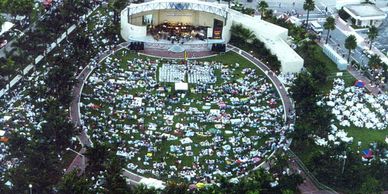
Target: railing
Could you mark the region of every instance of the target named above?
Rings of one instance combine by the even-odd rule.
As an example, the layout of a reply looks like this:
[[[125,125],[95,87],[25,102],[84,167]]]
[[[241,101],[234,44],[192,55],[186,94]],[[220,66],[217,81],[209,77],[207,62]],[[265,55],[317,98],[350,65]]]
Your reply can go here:
[[[292,159],[296,160],[295,161],[306,176],[319,190],[323,190],[334,194],[338,194],[336,191],[329,187],[325,185],[318,181],[315,177],[308,169],[295,153],[293,152],[289,149],[288,148],[286,152]]]

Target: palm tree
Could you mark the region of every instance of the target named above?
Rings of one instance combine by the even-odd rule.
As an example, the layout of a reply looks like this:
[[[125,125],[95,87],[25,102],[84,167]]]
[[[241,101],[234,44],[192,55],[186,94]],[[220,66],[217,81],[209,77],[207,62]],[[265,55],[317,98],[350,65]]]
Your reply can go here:
[[[368,36],[368,37],[370,40],[370,45],[369,49],[373,48],[372,47],[372,44],[375,39],[378,35],[378,29],[374,26],[373,25],[369,27]]]
[[[304,5],[303,3],[303,8],[306,12],[307,10],[307,16],[305,26],[306,24],[306,28],[308,26],[309,14],[311,10],[312,12],[315,8],[315,4],[314,0],[305,0]]]
[[[114,14],[114,23],[117,23],[119,18],[120,12],[125,7],[127,3],[127,0],[113,0],[115,1],[110,1],[109,7],[113,10]]]
[[[327,45],[328,42],[330,31],[335,29],[335,19],[331,16],[330,16],[326,18],[326,21],[323,26],[325,27],[323,28],[327,30],[327,34],[326,43]]]
[[[382,66],[382,62],[380,58],[377,54],[373,54],[375,55],[372,55],[368,62],[369,67],[370,67],[374,70],[380,69]]]
[[[267,2],[263,0],[264,1],[260,1],[257,6],[257,8],[260,12],[262,18],[263,17],[267,8],[269,7]]]
[[[245,28],[243,28],[243,31],[241,33],[241,38],[243,38],[246,42],[250,42],[254,40],[256,37],[253,31],[249,29]]]
[[[351,52],[353,50],[357,47],[357,40],[355,36],[353,35],[348,36],[345,40],[345,48],[348,49],[349,53],[348,52],[348,57],[347,62],[349,63]]]
[[[237,24],[239,25],[234,25],[231,27],[231,31],[232,35],[233,35],[239,38],[244,40],[245,42],[249,42],[253,41],[256,37],[253,31],[249,29],[243,27],[242,24]]]

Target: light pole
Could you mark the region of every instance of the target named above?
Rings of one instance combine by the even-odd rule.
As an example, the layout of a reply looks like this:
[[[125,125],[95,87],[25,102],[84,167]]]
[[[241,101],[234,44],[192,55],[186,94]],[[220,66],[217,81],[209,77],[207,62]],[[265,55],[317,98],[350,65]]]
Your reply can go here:
[[[343,162],[342,169],[342,173],[340,174],[343,174],[345,169],[345,165],[347,157],[346,155],[346,151],[344,151]]]
[[[28,185],[30,194],[32,194],[32,184],[30,184]]]
[[[67,151],[71,151],[82,157],[82,165],[83,165],[82,169],[84,172],[86,167],[85,164],[85,156],[82,154],[70,148],[66,148]]]

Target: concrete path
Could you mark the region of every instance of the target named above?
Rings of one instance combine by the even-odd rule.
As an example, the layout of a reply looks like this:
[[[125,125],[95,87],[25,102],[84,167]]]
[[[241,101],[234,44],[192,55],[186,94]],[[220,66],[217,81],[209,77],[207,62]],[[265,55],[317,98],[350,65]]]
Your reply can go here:
[[[82,154],[86,152],[87,147],[92,147],[93,144],[87,134],[87,131],[82,128],[82,124],[80,110],[80,101],[83,87],[88,77],[95,67],[88,64],[81,72],[76,78],[78,81],[73,90],[73,99],[70,105],[70,110],[69,108],[70,115],[70,119],[74,125],[80,129],[80,133],[77,138],[82,146],[81,150],[79,152]],[[74,169],[78,168],[82,170],[86,168],[81,162],[82,157],[77,155],[69,166],[66,172],[69,172]],[[114,51],[107,51],[98,57],[98,61],[99,63],[105,59],[108,56],[112,54],[117,51],[127,47],[127,42],[122,44],[118,45]],[[84,164],[87,165],[87,163]]]

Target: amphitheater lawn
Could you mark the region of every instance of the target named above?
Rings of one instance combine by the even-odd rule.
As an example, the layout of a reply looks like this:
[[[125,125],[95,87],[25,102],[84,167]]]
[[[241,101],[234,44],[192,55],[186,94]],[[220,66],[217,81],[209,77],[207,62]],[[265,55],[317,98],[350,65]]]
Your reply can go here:
[[[249,61],[234,52],[228,52],[224,54],[200,60],[201,61],[217,61],[227,65],[234,69],[234,80],[242,79],[244,75],[240,73],[244,68],[248,67],[252,68],[253,64]],[[148,59],[154,60],[155,58],[148,57],[136,54],[122,49],[113,56],[123,62],[119,63],[121,70],[129,70],[128,65],[124,62],[133,59],[133,58]],[[119,116],[113,115],[109,107],[115,106],[113,102],[107,102],[102,106],[100,110],[89,110],[91,115],[95,116],[102,112],[104,112],[114,120],[120,120]],[[257,132],[255,128],[247,127],[249,130],[245,135],[250,136],[257,135],[262,138],[256,141],[255,147],[263,145],[270,136]],[[145,88],[138,88],[129,90],[124,87],[118,91],[117,95],[123,95],[131,93],[145,92]],[[188,119],[186,114],[177,114],[174,118],[174,123],[187,123],[192,122]],[[193,157],[181,156],[182,163],[177,167],[187,166],[191,166]],[[170,145],[179,144],[179,140],[173,140],[168,143],[160,145],[160,150],[169,150]],[[196,94],[188,91],[186,98],[189,99],[203,99],[201,98],[207,94]],[[150,123],[155,122],[160,125],[163,119],[161,118],[153,119],[147,116],[144,119],[144,123]],[[226,130],[232,131],[232,126],[226,123],[225,127],[221,133],[224,138],[232,136],[225,133]],[[83,93],[89,96],[93,95],[93,89],[86,84]],[[209,139],[208,137],[198,136],[192,137],[193,142],[201,142]],[[221,70],[215,70],[215,74],[217,77],[217,81],[214,85],[221,85],[223,81],[218,79],[221,74]],[[153,158],[157,161],[167,154],[163,152],[156,152]],[[121,120],[118,124],[122,125],[129,124],[136,124],[136,120]],[[200,147],[192,146],[192,151],[195,156],[199,155],[201,149]],[[102,74],[107,72],[106,66],[103,61],[98,71]],[[86,103],[101,104],[100,100],[91,98]],[[266,79],[264,73],[256,67],[256,74]],[[279,106],[282,104],[275,90],[271,92],[275,92],[274,96]],[[168,164],[174,164],[174,159],[168,156],[166,160]],[[173,111],[177,107],[184,107],[183,103],[176,105],[171,105]],[[198,109],[202,109],[202,105],[193,103],[189,106],[197,107]],[[206,159],[214,159],[214,157],[202,157],[200,160],[202,164]],[[100,124],[106,127],[110,126],[103,120],[99,120]],[[163,83],[168,88],[173,88],[173,83]],[[203,123],[209,131],[211,124],[212,123]],[[267,101],[264,100],[257,105],[268,105]],[[148,151],[142,150],[139,155],[146,155]],[[134,134],[135,139],[141,139],[140,134]],[[142,163],[138,163],[140,168],[147,168]],[[217,104],[212,104],[211,108],[217,109]],[[276,122],[281,122],[281,116],[276,118]],[[225,164],[219,166],[224,169]],[[224,100],[229,104],[229,99]],[[231,110],[227,110],[227,113],[231,113]],[[127,141],[129,137],[123,137]],[[238,63],[238,68],[234,65]],[[271,96],[267,96],[264,98],[268,98]],[[115,123],[113,127],[117,127]],[[150,93],[153,94],[154,90]]]

